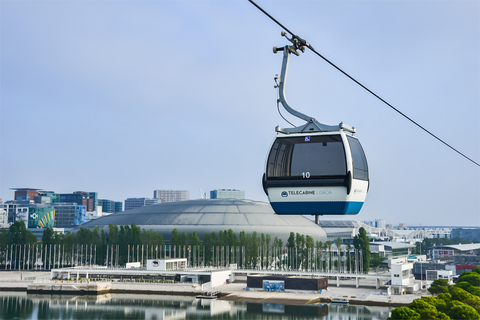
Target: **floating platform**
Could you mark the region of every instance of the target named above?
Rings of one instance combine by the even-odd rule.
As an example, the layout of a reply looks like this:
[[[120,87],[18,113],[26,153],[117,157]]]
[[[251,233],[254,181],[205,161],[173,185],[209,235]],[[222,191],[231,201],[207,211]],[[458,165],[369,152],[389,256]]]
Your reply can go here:
[[[27,286],[27,293],[44,294],[63,294],[86,295],[98,295],[102,294],[109,293],[112,287],[112,283],[110,282],[81,283],[61,283],[57,282],[53,283],[50,283],[32,283]]]

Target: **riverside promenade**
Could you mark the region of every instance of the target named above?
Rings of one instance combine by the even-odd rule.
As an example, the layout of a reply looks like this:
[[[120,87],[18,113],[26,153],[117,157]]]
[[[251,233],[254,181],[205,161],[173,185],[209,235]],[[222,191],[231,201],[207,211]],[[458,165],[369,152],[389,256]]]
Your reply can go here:
[[[256,302],[256,303],[271,302],[281,303],[289,305],[296,305],[318,303],[330,303],[332,299],[344,298],[348,299],[350,304],[358,305],[395,307],[408,305],[415,299],[419,298],[423,295],[431,295],[426,291],[420,291],[415,294],[399,295],[387,295],[385,290],[375,289],[376,282],[372,282],[371,286],[356,287],[355,279],[350,282],[343,282],[341,287],[337,287],[336,279],[331,279],[329,283],[329,287],[320,293],[304,292],[271,292],[246,290],[246,284],[237,282],[216,287],[220,293],[218,298],[222,300]],[[110,293],[149,294],[194,296],[202,293],[201,285],[193,283],[180,283],[170,284],[166,283],[132,282],[111,282]],[[35,283],[54,283],[50,278],[51,272],[11,271],[0,271],[0,291],[27,291],[28,286]]]

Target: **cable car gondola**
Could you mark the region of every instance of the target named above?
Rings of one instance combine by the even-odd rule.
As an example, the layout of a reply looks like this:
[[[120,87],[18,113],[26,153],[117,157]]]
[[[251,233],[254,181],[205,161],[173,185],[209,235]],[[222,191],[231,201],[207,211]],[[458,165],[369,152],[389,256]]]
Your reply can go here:
[[[282,33],[293,45],[280,48],[274,47],[274,52],[283,51],[283,59],[281,75],[277,86],[279,90],[279,101],[289,113],[308,122],[304,126],[292,128],[282,128],[277,126],[276,130],[278,134],[273,143],[267,156],[263,181],[264,190],[274,211],[279,214],[332,215],[358,214],[362,207],[369,187],[368,164],[362,146],[354,135],[355,129],[342,123],[336,126],[332,126],[321,124],[315,119],[299,112],[290,107],[285,98],[285,84],[290,53],[299,56],[298,50],[304,51],[306,41],[296,37],[288,38],[283,31]]]

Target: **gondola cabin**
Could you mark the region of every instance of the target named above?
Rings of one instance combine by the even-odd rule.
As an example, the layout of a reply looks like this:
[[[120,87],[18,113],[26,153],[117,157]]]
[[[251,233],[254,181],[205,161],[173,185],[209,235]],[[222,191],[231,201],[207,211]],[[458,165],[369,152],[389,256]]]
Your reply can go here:
[[[367,162],[362,146],[356,137],[341,130],[335,131],[278,135],[274,141],[267,157],[263,182],[263,186],[273,209],[277,214],[326,215],[335,215],[358,214],[363,205],[369,185],[368,167]]]

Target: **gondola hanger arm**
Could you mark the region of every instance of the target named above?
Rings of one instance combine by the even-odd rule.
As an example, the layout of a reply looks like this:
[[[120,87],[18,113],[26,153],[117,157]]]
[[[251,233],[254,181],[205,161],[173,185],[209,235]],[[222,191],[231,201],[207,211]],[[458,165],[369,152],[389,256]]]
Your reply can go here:
[[[310,46],[306,41],[296,36],[288,37],[286,32],[282,31],[282,35],[290,41],[293,45],[287,45],[283,47],[274,47],[273,52],[275,53],[283,51],[282,69],[278,81],[277,87],[279,91],[279,99],[285,110],[294,116],[308,122],[301,126],[293,128],[284,128],[277,126],[276,131],[284,134],[314,132],[335,131],[344,130],[353,133],[355,132],[355,128],[349,126],[343,123],[343,122],[338,125],[326,125],[319,122],[314,118],[309,116],[294,109],[289,104],[285,95],[285,90],[290,54],[300,55],[299,51],[304,52],[305,50],[305,46]]]

